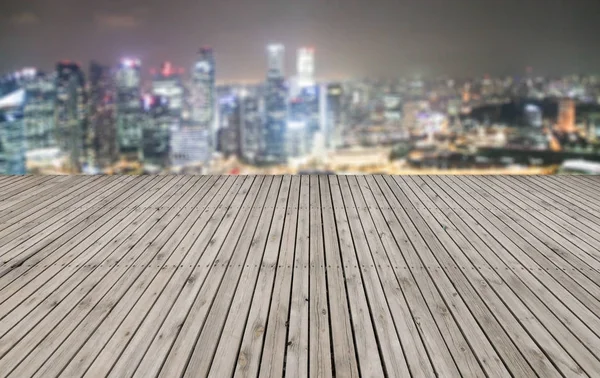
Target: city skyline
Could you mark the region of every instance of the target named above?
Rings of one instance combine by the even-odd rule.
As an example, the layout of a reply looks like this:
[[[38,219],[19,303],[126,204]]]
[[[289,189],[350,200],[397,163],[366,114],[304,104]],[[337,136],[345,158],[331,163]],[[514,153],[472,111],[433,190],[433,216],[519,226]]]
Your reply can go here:
[[[351,1],[342,4],[307,1],[300,3],[278,4],[269,0],[261,0],[248,5],[232,1],[193,3],[188,0],[148,3],[132,0],[119,5],[111,2],[93,3],[64,0],[47,4],[37,0],[25,5],[14,0],[3,1],[0,22],[0,50],[4,58],[0,63],[0,71],[4,72],[35,64],[46,71],[58,60],[113,62],[124,56],[138,56],[146,67],[155,67],[166,59],[180,65],[193,61],[198,46],[213,46],[218,63],[217,81],[255,81],[263,78],[264,57],[263,46],[276,41],[286,46],[286,71],[293,71],[293,51],[300,46],[314,46],[318,58],[314,74],[320,79],[338,79],[350,77],[447,74],[456,76],[521,72],[529,65],[542,74],[573,72],[591,73],[600,63],[600,53],[594,50],[598,40],[598,25],[594,18],[600,5],[584,0],[567,3],[562,1],[544,2],[533,0],[524,3],[511,0],[498,4],[480,3],[469,0],[448,3],[430,0],[412,4],[382,0],[367,4]]]

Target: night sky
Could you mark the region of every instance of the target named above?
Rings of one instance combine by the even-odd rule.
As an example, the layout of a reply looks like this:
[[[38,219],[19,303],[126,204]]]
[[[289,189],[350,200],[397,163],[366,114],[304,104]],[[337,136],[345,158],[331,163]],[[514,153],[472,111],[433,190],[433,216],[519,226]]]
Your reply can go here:
[[[265,76],[265,45],[270,42],[281,42],[287,47],[288,73],[293,73],[295,49],[304,45],[316,48],[316,77],[329,79],[359,76],[439,75],[471,76],[485,74],[520,74],[530,65],[536,73],[551,74],[600,72],[600,0],[340,0],[121,0],[2,0],[0,7],[0,73],[26,66],[34,66],[48,71],[59,59],[70,59],[81,62],[87,70],[90,59],[113,65],[121,56],[140,57],[146,70],[167,59],[188,70],[199,47],[206,44],[214,47],[217,61],[217,77],[218,81],[259,80]]]

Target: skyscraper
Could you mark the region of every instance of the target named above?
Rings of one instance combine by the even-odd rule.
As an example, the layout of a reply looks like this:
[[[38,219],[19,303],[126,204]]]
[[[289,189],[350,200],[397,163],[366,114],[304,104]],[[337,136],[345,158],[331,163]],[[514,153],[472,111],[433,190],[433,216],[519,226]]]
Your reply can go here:
[[[93,153],[87,156],[88,148],[91,143],[86,122],[86,105],[87,101],[85,93],[85,79],[84,74],[79,65],[73,62],[67,61],[62,61],[57,64],[56,71],[56,88],[57,94],[55,112],[55,125],[57,144],[61,151],[67,156],[66,169],[70,172],[81,172],[83,163],[94,159]]]
[[[27,148],[28,152],[56,148],[55,132],[54,127],[54,107],[56,98],[55,79],[53,75],[47,75],[40,72],[36,72],[31,80],[25,83],[26,101],[24,108],[24,115],[25,133]]]
[[[284,69],[284,60],[285,50],[283,45],[279,44],[272,44],[267,46],[268,60],[268,77],[284,77],[285,74]]]
[[[172,120],[169,113],[168,102],[164,97],[145,95],[143,99],[144,109],[145,114],[142,133],[142,147],[144,166],[144,171],[152,173],[157,173],[164,169],[168,166],[169,159],[170,128]]]
[[[26,173],[25,152],[25,137],[23,121],[23,106],[25,103],[25,89],[18,89],[10,93],[5,93],[0,99],[0,174],[19,175]]]
[[[324,131],[325,135],[326,148],[338,148],[342,143],[342,135],[343,131],[342,118],[342,104],[343,88],[341,84],[337,83],[330,83],[327,88],[326,126]]]
[[[239,94],[240,98],[240,117],[241,121],[240,128],[240,156],[243,161],[253,164],[257,162],[261,148],[261,145],[264,141],[261,133],[264,126],[264,101],[257,88],[243,89]]]
[[[213,128],[215,103],[215,63],[213,51],[210,47],[204,47],[200,49],[198,59],[193,67],[192,74],[192,115],[191,117],[193,126],[206,128],[214,132]]]
[[[567,133],[575,132],[575,102],[571,99],[564,99],[559,102],[559,109],[558,122],[557,126],[559,131]]]
[[[115,83],[110,67],[105,66],[92,62],[90,66],[89,83],[90,81],[89,108],[89,127],[92,129],[95,136],[93,147],[96,152],[96,157],[99,168],[105,168],[110,166],[115,163],[118,159],[117,130],[116,132]]]
[[[298,84],[301,88],[303,87],[314,86],[314,49],[304,47],[297,50],[297,78]]]
[[[142,120],[142,105],[140,87],[140,78],[141,64],[139,60],[135,59],[123,59],[120,63],[116,75],[116,89],[117,95],[116,99],[117,133],[118,146],[121,157],[127,160],[139,160],[141,156]]]
[[[163,97],[167,103],[171,120],[171,126],[177,128],[181,127],[182,115],[183,111],[184,91],[181,75],[182,70],[175,69],[170,62],[164,62],[161,67],[158,73],[155,74],[152,81],[152,94],[156,96]]]
[[[266,118],[262,135],[263,139],[259,160],[268,164],[281,164],[286,162],[286,146],[287,100],[287,89],[284,76],[284,47],[281,45],[269,45],[267,49],[268,53],[268,68],[265,98]]]
[[[241,120],[240,103],[241,98],[238,91],[230,89],[229,93],[219,98],[219,103],[218,107],[219,111],[219,117],[218,146],[217,150],[227,156],[233,155],[237,156],[241,155],[240,137],[241,131]]]
[[[35,77],[31,80],[25,83],[26,99],[23,115],[24,129],[27,149],[26,154],[27,171],[33,173],[40,172],[53,173],[57,173],[59,166],[57,166],[61,159],[61,153],[57,143],[55,125],[55,113],[56,91],[55,84],[56,78],[55,74],[44,74],[36,71]]]

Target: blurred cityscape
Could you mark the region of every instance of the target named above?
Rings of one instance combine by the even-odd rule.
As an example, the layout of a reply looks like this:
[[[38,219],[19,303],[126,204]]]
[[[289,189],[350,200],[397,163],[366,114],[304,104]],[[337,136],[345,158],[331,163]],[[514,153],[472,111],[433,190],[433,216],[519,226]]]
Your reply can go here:
[[[60,61],[51,73],[29,68],[6,74],[0,79],[0,174],[142,174],[175,173],[205,174],[364,173],[408,174],[463,173],[550,173],[561,172],[600,173],[600,76],[578,75],[559,77],[539,77],[529,68],[511,77],[358,79],[335,82],[316,82],[315,78],[315,49],[303,47],[296,51],[296,73],[284,73],[284,45],[274,44],[265,48],[265,80],[259,83],[217,85],[215,79],[218,63],[211,47],[200,48],[195,62],[188,62],[185,69],[166,61],[158,68],[147,68],[135,57],[124,58],[114,66],[92,62],[87,69],[73,61]]]

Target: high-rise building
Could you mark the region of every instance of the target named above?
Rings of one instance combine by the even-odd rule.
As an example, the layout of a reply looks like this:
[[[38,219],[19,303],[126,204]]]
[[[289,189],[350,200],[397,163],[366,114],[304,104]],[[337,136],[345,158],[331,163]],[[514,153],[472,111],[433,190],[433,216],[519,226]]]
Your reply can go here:
[[[285,77],[284,64],[284,60],[285,50],[283,45],[279,44],[272,44],[267,46],[268,62],[268,77]]]
[[[241,156],[241,142],[240,138],[241,130],[241,98],[238,93],[233,90],[219,99],[219,125],[217,150],[227,156],[233,155],[237,156]]]
[[[284,49],[282,45],[268,45],[268,61],[269,67],[266,86],[265,101],[266,118],[262,135],[264,139],[261,148],[259,160],[264,163],[271,164],[281,164],[286,162],[286,143],[287,103],[287,87],[285,81],[283,69],[284,65]]]
[[[299,86],[302,87],[315,86],[314,77],[314,49],[304,47],[297,50],[297,81]]]
[[[264,139],[262,135],[264,124],[264,100],[255,88],[250,90],[246,89],[242,90],[240,94],[240,117],[241,121],[240,128],[240,156],[242,160],[252,164],[257,163]]]
[[[192,86],[191,90],[192,104],[191,114],[192,125],[196,127],[204,127],[214,132],[215,86],[215,63],[213,51],[210,47],[202,47],[199,52],[198,59],[194,65],[192,71]]]
[[[169,163],[170,130],[172,121],[169,111],[167,98],[149,95],[145,95],[143,99],[144,109],[145,114],[142,133],[142,140],[143,166],[145,171],[151,173],[157,173],[168,167]]]
[[[195,156],[203,156],[207,160],[203,163],[208,163],[212,154],[212,151],[217,144],[217,118],[215,112],[218,105],[216,104],[215,71],[215,62],[213,50],[209,47],[203,47],[199,51],[197,60],[192,68],[191,96],[191,118],[186,132],[193,133],[194,137],[200,144],[194,148],[200,150]]]
[[[85,90],[85,78],[83,72],[78,64],[70,61],[62,61],[56,65],[56,96],[55,119],[56,140],[59,148],[67,157],[65,169],[70,172],[81,172],[83,164],[93,162],[95,155],[89,152],[93,136],[88,135],[88,128],[86,122],[86,106],[87,100]]]
[[[559,102],[559,110],[557,127],[559,131],[567,133],[575,132],[575,104],[574,100],[570,99],[564,99]]]
[[[141,150],[142,128],[143,117],[140,85],[141,81],[141,64],[139,60],[126,58],[122,60],[119,65],[116,75],[116,109],[117,125],[116,129],[119,152],[122,158],[135,161],[141,159]]]
[[[290,99],[286,135],[286,150],[290,157],[301,157],[307,155],[312,152],[315,133],[319,132],[322,126],[321,123],[323,117],[320,113],[320,91],[318,86],[314,85],[299,88],[298,94]]]
[[[182,115],[184,106],[184,88],[181,75],[182,71],[181,69],[175,69],[170,62],[164,62],[158,73],[154,75],[152,83],[152,93],[154,96],[163,97],[168,105],[169,113],[172,121],[171,126],[177,128],[181,127]]]
[[[26,155],[27,171],[32,173],[39,172],[56,172],[61,158],[61,153],[58,147],[55,134],[55,112],[56,92],[55,83],[56,79],[55,74],[44,74],[40,72],[36,72],[33,78],[24,85],[26,93],[26,100],[23,113],[24,130],[27,150]]]
[[[26,152],[25,137],[23,119],[23,107],[25,103],[25,89],[18,89],[11,93],[5,93],[0,99],[0,174],[19,175],[26,173],[25,150]]]
[[[56,144],[54,136],[54,106],[56,94],[54,82],[55,80],[54,76],[36,72],[32,78],[24,86],[26,93],[26,102],[24,108],[24,115],[25,133],[28,151],[34,151],[42,149],[55,148]]]
[[[343,88],[341,84],[337,83],[330,83],[327,87],[326,128],[324,128],[325,138],[325,143],[327,148],[336,148],[342,145],[342,134],[344,131],[342,121],[342,108]]]
[[[116,121],[116,103],[115,81],[110,67],[101,65],[92,61],[90,65],[89,82],[90,82],[89,101],[89,126],[93,131],[95,138],[93,145],[95,151],[98,168],[106,168],[115,163],[118,159],[118,151]]]

